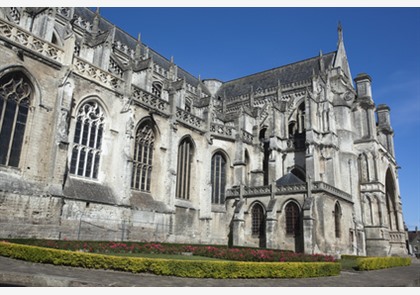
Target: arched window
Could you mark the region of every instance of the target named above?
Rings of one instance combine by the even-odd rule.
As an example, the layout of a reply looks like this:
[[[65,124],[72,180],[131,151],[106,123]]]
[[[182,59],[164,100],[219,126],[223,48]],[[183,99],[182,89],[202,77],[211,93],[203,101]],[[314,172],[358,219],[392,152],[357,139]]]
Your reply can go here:
[[[300,233],[300,212],[299,208],[297,204],[293,202],[289,202],[286,206],[285,210],[286,214],[286,233],[288,234],[299,235]]]
[[[131,188],[143,191],[150,192],[151,179],[153,156],[154,145],[155,139],[155,135],[152,127],[150,122],[146,121],[140,125],[137,129],[135,140],[135,144],[133,160],[133,166]]]
[[[225,198],[226,174],[226,160],[222,153],[218,152],[212,157],[211,166],[211,172],[212,194],[212,204],[224,204]]]
[[[18,167],[19,165],[20,158],[28,113],[33,93],[33,88],[25,75],[21,73],[18,72],[5,75],[0,80],[0,164],[8,166]]]
[[[250,165],[250,157],[248,152],[245,148],[244,155],[245,165],[245,169],[244,182],[247,187],[249,184],[251,170]]]
[[[297,107],[296,111],[292,117],[290,118],[288,127],[289,135],[289,139],[291,140],[291,144],[293,144],[293,147],[298,150],[303,150],[306,148],[305,145],[306,138],[305,121],[305,103],[303,102]]]
[[[262,162],[263,170],[263,184],[268,186],[269,182],[269,162],[270,152],[269,145],[269,141],[266,137],[266,134],[267,128],[264,128],[260,130],[259,135],[260,142],[263,148],[263,164]]]
[[[335,231],[335,236],[336,238],[340,238],[341,236],[341,217],[342,213],[341,212],[341,208],[338,202],[335,204],[334,213]]]
[[[81,176],[96,179],[98,176],[98,170],[100,159],[102,139],[103,137],[104,119],[105,119],[103,111],[100,105],[94,101],[89,101],[81,106],[77,114],[76,125],[75,129],[70,168],[70,173]]]
[[[259,204],[254,204],[251,211],[252,217],[252,235],[260,237],[264,235],[265,220],[264,215],[264,211],[261,205]]]
[[[177,176],[177,181],[176,194],[177,198],[189,200],[190,196],[190,184],[191,170],[191,166],[193,155],[193,146],[192,141],[188,138],[184,138],[181,142],[178,149],[178,153]]]
[[[162,92],[162,88],[163,88],[161,83],[159,82],[153,82],[152,87],[152,94],[154,94],[156,96],[161,97]]]

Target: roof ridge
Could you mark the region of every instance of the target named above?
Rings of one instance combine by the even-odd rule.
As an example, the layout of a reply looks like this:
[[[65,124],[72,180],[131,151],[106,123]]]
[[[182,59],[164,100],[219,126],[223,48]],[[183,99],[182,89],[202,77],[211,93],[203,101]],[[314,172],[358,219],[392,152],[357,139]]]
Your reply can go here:
[[[320,57],[319,56],[318,54],[317,56],[294,62],[284,65],[273,68],[266,70],[258,72],[241,77],[224,82],[224,84],[225,84],[239,80],[254,76],[260,74],[272,71],[290,66],[309,61]],[[338,52],[335,50],[322,55],[324,57],[332,54],[336,54]]]

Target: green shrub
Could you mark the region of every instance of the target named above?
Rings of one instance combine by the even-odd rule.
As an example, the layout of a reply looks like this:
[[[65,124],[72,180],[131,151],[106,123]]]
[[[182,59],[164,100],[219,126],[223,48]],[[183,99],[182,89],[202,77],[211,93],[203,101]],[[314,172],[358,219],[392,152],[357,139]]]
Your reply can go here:
[[[341,268],[340,264],[335,262],[253,262],[181,260],[155,259],[124,257],[70,251],[45,248],[36,246],[22,245],[5,242],[0,242],[0,255],[39,263],[46,263],[78,267],[124,271],[136,273],[141,272],[150,272],[159,275],[165,275],[185,277],[204,278],[297,278],[327,276],[339,275]]]
[[[359,270],[372,270],[388,268],[402,266],[407,266],[411,264],[411,260],[410,258],[402,257],[366,257],[364,258],[357,258],[357,262],[356,269]]]

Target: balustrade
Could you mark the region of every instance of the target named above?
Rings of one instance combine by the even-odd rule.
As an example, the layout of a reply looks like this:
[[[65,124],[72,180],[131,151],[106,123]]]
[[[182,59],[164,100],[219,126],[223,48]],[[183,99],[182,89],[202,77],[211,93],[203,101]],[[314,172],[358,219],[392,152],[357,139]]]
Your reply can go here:
[[[0,20],[0,36],[27,49],[29,49],[38,53],[45,57],[52,59],[58,62],[62,62],[64,54],[64,50],[57,46],[53,44],[36,37],[30,33],[4,20]]]
[[[137,101],[155,110],[157,110],[164,113],[169,113],[169,103],[148,92],[141,89],[133,85],[132,88],[133,98]]]
[[[73,63],[75,72],[87,78],[94,80],[107,87],[113,90],[118,90],[122,89],[123,80],[115,76],[108,72],[101,69],[78,57],[74,57]]]
[[[182,109],[178,108],[177,107],[176,114],[176,118],[182,122],[190,126],[200,129],[202,128],[204,124],[204,120]]]

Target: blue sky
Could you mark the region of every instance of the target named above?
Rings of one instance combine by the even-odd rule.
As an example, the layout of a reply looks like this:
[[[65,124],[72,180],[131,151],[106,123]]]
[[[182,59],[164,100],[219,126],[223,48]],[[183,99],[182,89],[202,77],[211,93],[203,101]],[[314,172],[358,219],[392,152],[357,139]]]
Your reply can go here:
[[[100,7],[100,14],[134,37],[141,33],[142,42],[169,59],[173,56],[175,64],[194,75],[226,81],[318,55],[320,50],[326,53],[336,50],[338,21],[342,24],[345,45],[353,78],[359,73],[364,72],[372,77],[373,97],[376,104],[387,104],[391,109],[391,122],[395,131],[395,142],[396,158],[400,168],[399,179],[404,218],[409,230],[414,230],[415,226],[420,227],[420,18],[420,7],[390,7],[386,8],[376,7],[371,8],[355,7],[338,8],[322,7],[300,8],[284,7],[254,7],[250,8],[238,7],[227,8],[215,7],[198,8],[184,7]]]

